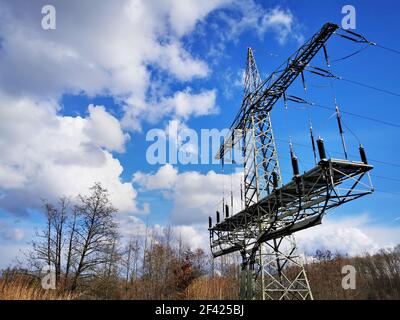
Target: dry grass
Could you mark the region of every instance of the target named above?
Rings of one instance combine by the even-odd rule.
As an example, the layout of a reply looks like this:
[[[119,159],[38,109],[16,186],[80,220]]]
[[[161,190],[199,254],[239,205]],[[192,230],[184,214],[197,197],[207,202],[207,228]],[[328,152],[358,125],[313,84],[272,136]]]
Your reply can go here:
[[[16,276],[9,279],[0,279],[0,300],[71,300],[76,298],[77,296],[68,292],[62,292],[55,290],[44,290],[36,279],[29,278],[25,276]]]
[[[238,299],[239,287],[238,281],[231,277],[212,277],[212,278],[204,276],[194,280],[186,290],[186,299],[193,300],[229,300]]]

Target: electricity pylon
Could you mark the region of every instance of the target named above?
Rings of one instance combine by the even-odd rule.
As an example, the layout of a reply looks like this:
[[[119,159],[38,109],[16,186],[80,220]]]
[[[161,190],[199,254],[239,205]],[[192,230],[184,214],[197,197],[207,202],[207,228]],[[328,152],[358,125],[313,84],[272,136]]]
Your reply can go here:
[[[259,245],[257,253],[254,249],[250,252],[242,253],[248,255],[247,259],[249,263],[242,266],[241,292],[240,294],[243,299],[249,299],[258,298],[263,300],[267,298],[271,299],[296,298],[300,299],[313,298],[304,268],[296,255],[296,243],[294,237],[289,235]],[[274,189],[274,185],[281,186],[281,176],[271,120],[270,112],[262,108],[253,108],[249,113],[249,117],[245,118],[243,135],[248,138],[243,147],[244,160],[244,191],[245,209],[257,203],[264,197],[270,195]],[[248,47],[244,89],[244,97],[249,96],[243,105],[247,111],[258,98],[260,94],[257,90],[261,83],[261,78],[255,60],[252,49]],[[258,205],[259,233],[261,234],[265,228],[260,218],[272,210]],[[284,273],[286,263],[298,267],[294,275],[288,275]],[[256,284],[248,286],[252,283]]]
[[[276,71],[269,76],[265,81],[261,81],[252,50],[248,49],[247,58],[244,95],[241,107],[231,127],[231,133],[225,140],[217,156],[222,162],[228,149],[240,148],[243,155],[244,193],[244,209],[230,217],[227,213],[224,220],[220,222],[220,213],[217,211],[217,222],[213,227],[211,217],[209,223],[211,251],[215,257],[239,251],[242,257],[242,265],[240,295],[242,299],[312,299],[312,294],[302,262],[296,251],[295,232],[320,224],[323,216],[327,211],[347,202],[373,192],[370,178],[365,184],[362,180],[373,167],[367,163],[364,149],[360,146],[361,162],[326,158],[323,140],[319,138],[317,142],[320,159],[316,167],[300,175],[297,159],[291,146],[291,156],[293,171],[293,180],[283,185],[280,170],[270,115],[273,105],[281,98],[286,99],[285,92],[293,82],[305,69],[319,50],[323,48],[326,55],[324,44],[339,26],[328,23],[298,50]]]

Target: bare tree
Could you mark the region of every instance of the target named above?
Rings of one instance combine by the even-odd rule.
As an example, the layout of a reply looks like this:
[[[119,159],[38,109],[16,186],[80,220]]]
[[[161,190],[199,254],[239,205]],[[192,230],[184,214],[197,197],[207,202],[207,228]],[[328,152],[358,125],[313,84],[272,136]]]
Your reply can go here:
[[[67,219],[67,212],[69,204],[69,198],[63,197],[58,200],[59,205],[59,209],[55,209],[53,218],[52,223],[53,221],[53,227],[55,231],[56,235],[55,242],[55,269],[57,282],[59,283],[61,282],[62,262],[62,254],[64,242],[63,235],[63,229]]]
[[[140,247],[139,243],[139,239],[140,238],[131,236],[128,242],[125,247],[124,254],[124,259],[122,260],[122,264],[125,269],[125,285],[126,289],[128,288],[128,284],[134,280],[132,279],[136,279],[138,275],[137,273],[138,271],[138,264]]]
[[[76,206],[77,213],[79,218],[75,231],[76,235],[74,251],[77,257],[77,264],[75,274],[72,282],[71,289],[75,290],[77,286],[79,278],[83,276],[89,276],[94,273],[97,267],[107,262],[111,259],[109,254],[110,250],[115,244],[116,239],[118,235],[117,230],[117,226],[114,220],[114,214],[118,211],[111,204],[107,190],[102,187],[100,183],[95,183],[91,190],[90,196],[79,196],[79,202]]]
[[[75,207],[70,218],[68,234],[68,247],[66,252],[66,256],[65,277],[65,286],[67,286],[68,281],[70,273],[70,271],[74,261],[74,244],[76,239],[77,217],[78,213]]]
[[[40,269],[45,265],[54,267],[56,276],[57,283],[59,284],[61,280],[62,266],[62,254],[64,242],[63,231],[67,218],[67,213],[69,204],[69,200],[65,197],[61,197],[58,202],[58,207],[44,200],[44,206],[46,221],[46,226],[44,230],[36,235],[40,239],[32,242],[32,252],[29,252],[28,256],[31,263],[36,269]]]

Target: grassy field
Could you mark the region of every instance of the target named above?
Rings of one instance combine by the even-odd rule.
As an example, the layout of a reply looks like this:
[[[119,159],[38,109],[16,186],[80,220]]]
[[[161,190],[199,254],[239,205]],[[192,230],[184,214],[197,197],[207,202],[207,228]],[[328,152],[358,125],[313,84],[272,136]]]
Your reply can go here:
[[[69,300],[77,298],[78,295],[70,292],[61,292],[58,290],[46,290],[42,289],[40,282],[36,279],[26,276],[13,276],[12,278],[6,279],[0,279],[0,300]]]

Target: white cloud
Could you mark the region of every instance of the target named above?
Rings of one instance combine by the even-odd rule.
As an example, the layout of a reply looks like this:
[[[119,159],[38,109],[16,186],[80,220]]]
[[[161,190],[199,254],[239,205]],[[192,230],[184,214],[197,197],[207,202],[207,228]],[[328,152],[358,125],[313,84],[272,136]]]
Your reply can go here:
[[[191,115],[200,116],[215,112],[215,90],[194,92],[190,89],[165,96],[163,91],[151,90],[154,85],[153,70],[165,70],[168,79],[175,79],[184,82],[208,76],[211,70],[206,62],[192,55],[185,46],[183,38],[191,33],[199,22],[203,22],[210,13],[219,9],[227,24],[229,39],[237,38],[244,30],[253,29],[261,36],[270,31],[277,35],[279,41],[283,43],[288,37],[297,35],[295,18],[290,11],[278,7],[267,9],[251,0],[246,1],[226,0],[208,0],[204,1],[188,0],[149,1],[141,0],[117,0],[112,2],[84,1],[53,1],[57,14],[57,30],[46,31],[41,28],[39,11],[46,1],[38,0],[28,2],[0,0],[0,37],[2,41],[2,47],[0,59],[0,88],[9,94],[22,94],[35,97],[58,98],[65,93],[85,93],[92,96],[100,94],[109,94],[121,100],[125,107],[126,114],[122,122],[126,129],[141,130],[140,122],[149,118],[160,119],[157,115],[164,108],[186,119]],[[170,112],[161,112],[162,117]],[[169,82],[162,78],[161,82]],[[170,106],[174,102],[178,106]]]
[[[155,1],[123,0],[100,4],[96,1],[54,1],[57,14],[57,30],[47,31],[40,28],[40,10],[46,1],[35,0],[28,3],[21,1],[8,2],[0,0],[0,37],[1,41],[0,58],[0,114],[0,148],[2,155],[0,162],[0,186],[2,194],[1,203],[3,208],[14,211],[37,206],[40,197],[53,198],[60,195],[74,195],[85,190],[95,181],[100,181],[109,189],[116,206],[123,211],[136,211],[136,192],[130,184],[121,182],[120,178],[123,168],[111,152],[124,152],[125,143],[129,137],[122,129],[118,120],[105,110],[103,106],[89,106],[87,117],[60,116],[56,101],[63,93],[109,94],[122,101],[125,106],[126,114],[122,123],[127,128],[139,129],[142,117],[158,121],[168,114],[186,121],[191,115],[200,116],[215,112],[216,90],[201,90],[197,93],[188,87],[171,95],[150,97],[155,103],[147,102],[147,91],[151,86],[149,65],[163,69],[172,77],[182,81],[208,76],[209,70],[205,62],[193,57],[184,47],[180,39],[194,28],[198,21],[205,18],[209,12],[223,5],[225,1],[187,1],[183,7],[179,1],[159,2]]]
[[[131,184],[122,182],[120,178],[123,169],[119,161],[109,152],[115,150],[120,151],[124,149],[125,137],[118,121],[101,106],[89,106],[89,114],[86,118],[63,116],[57,114],[58,105],[51,103],[35,102],[28,99],[17,99],[0,95],[0,149],[2,153],[0,160],[0,188],[4,195],[0,200],[1,206],[13,212],[20,211],[30,207],[37,207],[40,202],[40,197],[50,200],[62,195],[75,196],[79,193],[85,193],[94,182],[98,181],[108,188],[115,206],[122,211],[137,211],[135,200],[136,193]],[[107,135],[103,134],[101,130],[107,130]]]
[[[216,7],[219,7],[232,1],[229,0],[220,0],[216,1],[212,0],[194,1],[187,1],[175,0],[171,1],[170,10],[170,21],[171,25],[175,32],[179,35],[183,35],[193,30],[194,22],[195,23],[203,18]]]
[[[85,132],[91,141],[95,142],[100,146],[105,148],[110,151],[124,152],[124,145],[126,140],[129,139],[129,135],[123,133],[121,126],[118,120],[107,112],[103,106],[97,106],[89,105],[88,109],[89,113],[89,116],[87,120],[87,124],[85,126]]]
[[[159,40],[170,35],[170,27],[181,36],[190,31],[198,21],[221,4],[217,1],[209,1],[205,3],[190,0],[186,6],[189,15],[176,19],[179,6],[178,1],[161,2],[132,0],[118,0],[111,3],[94,1],[54,1],[58,22],[56,30],[47,32],[41,29],[40,22],[41,17],[33,12],[39,12],[44,2],[37,0],[26,5],[24,1],[2,2],[1,21],[4,52],[0,61],[2,68],[1,83],[9,89],[29,91],[31,93],[59,94],[67,90],[78,91],[82,90],[90,94],[97,94],[107,90],[116,95],[136,93],[143,95],[148,85],[149,76],[146,64],[154,63],[168,70],[179,79],[188,80],[193,77],[207,75],[208,70],[205,63],[192,58],[190,54],[183,48],[177,37],[162,42]]]
[[[175,225],[191,225],[202,224],[207,225],[208,216],[214,217],[216,209],[222,212],[222,197],[225,191],[225,203],[231,207],[231,197],[230,195],[231,177],[232,181],[234,200],[234,208],[233,212],[237,212],[241,206],[240,199],[240,192],[239,188],[242,174],[238,173],[230,175],[217,174],[213,171],[204,174],[194,171],[180,173],[169,164],[162,166],[155,174],[150,174],[136,173],[133,180],[146,190],[158,190],[169,191],[165,195],[172,199],[173,203],[173,207],[171,215],[171,222]]]
[[[223,38],[227,38],[229,40],[233,40],[237,38],[245,31],[251,29],[255,31],[260,38],[263,38],[267,32],[272,32],[280,44],[284,44],[288,39],[292,38],[300,42],[303,40],[303,36],[299,31],[299,25],[291,11],[288,9],[284,9],[278,6],[268,9],[252,0],[240,1],[235,1],[235,11],[240,13],[239,16],[235,15],[230,15],[223,12],[221,15],[229,27],[227,33],[223,35]]]
[[[210,171],[204,174],[195,171],[191,171],[180,173],[171,164],[166,164],[158,169],[155,173],[147,173],[138,172],[134,174],[133,181],[139,185],[142,191],[151,191],[160,190],[165,198],[173,202],[173,206],[169,220],[172,225],[171,229],[176,239],[181,238],[184,244],[193,249],[201,248],[207,251],[209,247],[208,230],[208,216],[212,216],[215,224],[215,210],[222,212],[222,196],[225,189],[225,203],[229,205],[229,210],[231,210],[230,199],[230,192],[231,176],[220,174]],[[234,197],[234,204],[233,211],[236,212],[240,209],[240,191],[235,187],[233,191]],[[232,186],[239,186],[242,175],[239,173],[232,175]]]
[[[261,18],[260,23],[258,27],[258,34],[262,35],[269,30],[275,30],[277,39],[280,44],[284,44],[290,36],[300,41],[302,40],[302,36],[294,30],[295,20],[293,15],[290,10],[286,10],[276,7],[271,10],[265,15]]]
[[[143,119],[131,115],[141,115],[143,109],[161,101],[162,107],[173,109],[173,99],[179,99],[180,106],[176,111],[184,116],[209,114],[204,99],[215,99],[215,91],[195,93],[186,90],[164,101],[161,93],[157,91],[148,94],[153,85],[152,70],[164,70],[169,78],[185,82],[197,78],[206,77],[210,71],[206,62],[192,56],[184,46],[181,38],[193,30],[197,23],[206,17],[208,13],[224,5],[227,1],[222,0],[204,1],[187,0],[184,4],[177,0],[162,1],[126,0],[117,0],[112,2],[84,1],[53,1],[57,14],[57,30],[46,31],[41,28],[39,11],[46,2],[39,0],[29,2],[19,1],[8,2],[0,0],[0,37],[2,44],[0,59],[0,88],[8,94],[21,94],[38,98],[58,98],[65,93],[85,93],[91,96],[102,94],[109,94],[121,100],[127,113],[123,122],[127,129],[139,129],[141,125],[135,122]],[[187,111],[188,106],[181,107],[187,101],[200,104]]]
[[[174,234],[177,239],[181,239],[183,243],[193,250],[200,248],[207,252],[209,247],[209,238],[207,229],[203,226],[188,226],[182,225],[180,226],[176,226],[172,228]]]
[[[322,225],[321,225],[296,233],[296,238],[299,243],[300,249],[308,254],[313,254],[318,249],[327,249],[333,252],[338,252],[344,254],[354,255],[366,253],[373,253],[382,248],[393,247],[400,242],[400,226],[391,226],[376,224],[369,214],[353,215],[339,218],[335,217],[335,212],[333,212],[323,219]]]
[[[165,190],[169,190],[173,188],[177,181],[178,177],[178,170],[171,165],[167,164],[161,167],[160,167],[158,171],[154,174],[145,174],[141,172],[136,172],[133,177],[133,181],[138,184],[142,186],[146,190],[154,190],[158,189]]]
[[[152,241],[159,241],[168,232],[170,232],[172,242],[171,245],[179,245],[179,241],[185,247],[187,247],[193,250],[200,248],[207,252],[208,252],[209,244],[208,232],[205,225],[187,226],[189,225],[162,225],[158,224],[152,225],[147,225],[139,218],[131,216],[120,217],[120,231],[124,241],[131,237],[136,238],[143,239],[147,236],[148,244]]]
[[[121,235],[125,238],[125,240],[130,238],[131,237],[143,237],[146,233],[146,224],[140,219],[134,216],[128,215],[120,215],[119,218],[119,231]]]
[[[189,86],[184,91],[177,91],[171,96],[164,96],[156,101],[154,102],[142,102],[135,99],[128,99],[128,105],[125,109],[125,114],[122,120],[122,124],[126,127],[137,131],[141,130],[140,120],[144,119],[153,124],[158,122],[166,117],[172,117],[180,121],[185,121],[192,117],[203,116],[218,113],[218,108],[216,104],[216,90],[203,90],[195,94]],[[132,108],[133,104],[136,108]]]
[[[16,242],[14,243],[9,243],[6,245],[0,245],[0,269],[2,269],[15,266],[14,262],[17,256],[21,257],[21,252],[24,252],[30,249],[30,244],[25,244]]]
[[[198,116],[208,115],[216,112],[216,105],[215,107],[216,99],[216,94],[215,90],[205,91],[195,95],[191,94],[191,90],[189,88],[184,91],[178,92],[171,98],[165,100],[164,103],[168,108],[174,108],[176,116],[186,119],[191,115]]]
[[[183,81],[187,81],[193,78],[198,77],[204,77],[208,75],[209,69],[206,63],[202,61],[195,59],[186,51],[182,48],[181,44],[177,43],[172,43],[167,45],[166,45],[164,49],[165,51],[158,62],[159,66],[164,69],[167,70],[178,79]]]
[[[215,217],[215,212],[217,209],[222,213],[222,196],[225,188],[225,203],[230,203],[230,177],[210,171],[204,175],[194,171],[181,173],[173,193],[174,205],[171,217],[171,220],[178,224],[193,224],[202,223],[207,224],[207,216]],[[233,186],[238,186],[240,182],[240,173],[234,176]],[[235,190],[235,205],[237,209],[240,205],[240,200],[237,190]]]

